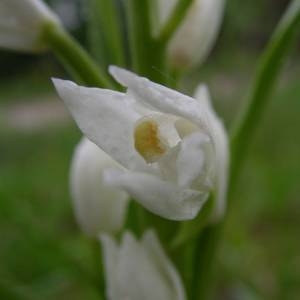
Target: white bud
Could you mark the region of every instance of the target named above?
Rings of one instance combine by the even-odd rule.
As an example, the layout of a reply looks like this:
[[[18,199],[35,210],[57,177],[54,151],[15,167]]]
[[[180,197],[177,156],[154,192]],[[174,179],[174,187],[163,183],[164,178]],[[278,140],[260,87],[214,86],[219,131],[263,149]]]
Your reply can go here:
[[[225,0],[194,0],[188,10],[184,19],[169,42],[167,52],[169,61],[172,66],[178,69],[183,69],[192,67],[198,65],[204,61],[213,46],[219,31],[219,30],[223,16]],[[163,0],[159,0],[158,5],[160,11],[159,14],[162,27],[170,16],[173,9],[177,1]]]
[[[44,50],[47,46],[43,44],[42,37],[44,26],[50,23],[55,24],[60,24],[58,17],[50,9],[45,3],[40,0],[0,0],[0,47],[13,50],[30,52],[34,52]]]
[[[107,293],[107,299],[116,300],[185,300],[186,298],[182,281],[178,273],[170,259],[166,255],[154,231],[146,231],[140,241],[136,239],[131,233],[126,231],[119,246],[114,239],[107,235],[102,235],[101,240],[103,248],[103,256],[107,286],[106,295]]]
[[[121,229],[124,223],[128,201],[128,195],[124,192],[116,188],[108,187],[103,183],[102,173],[106,168],[117,167],[119,165],[98,147],[87,139],[83,138],[76,148],[72,162],[70,183],[73,203],[77,221],[84,232],[90,236],[96,236],[100,233],[106,232],[109,233],[114,233]]]

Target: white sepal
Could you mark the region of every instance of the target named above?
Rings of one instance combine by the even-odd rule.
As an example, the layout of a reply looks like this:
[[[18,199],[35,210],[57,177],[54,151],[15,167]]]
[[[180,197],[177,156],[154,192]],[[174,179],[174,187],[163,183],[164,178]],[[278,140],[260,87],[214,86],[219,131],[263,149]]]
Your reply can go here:
[[[214,182],[216,194],[215,207],[213,211],[212,220],[216,221],[223,217],[226,210],[226,203],[228,179],[229,168],[230,158],[229,150],[228,137],[226,130],[222,122],[218,117],[215,112],[212,106],[209,91],[206,85],[200,84],[197,88],[194,95],[195,99],[209,111],[209,114],[207,114],[209,127],[209,131],[211,132],[212,139],[215,151],[215,171]]]

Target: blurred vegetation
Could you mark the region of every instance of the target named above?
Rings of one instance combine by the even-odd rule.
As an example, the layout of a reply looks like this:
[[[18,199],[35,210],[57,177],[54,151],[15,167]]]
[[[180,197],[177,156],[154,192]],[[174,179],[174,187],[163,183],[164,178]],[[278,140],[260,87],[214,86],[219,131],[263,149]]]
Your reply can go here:
[[[0,299],[98,299],[97,290],[87,279],[93,278],[97,266],[93,265],[91,244],[81,236],[74,221],[68,187],[69,164],[73,149],[81,135],[73,122],[32,132],[24,132],[12,129],[0,120],[1,127],[0,158]],[[260,125],[248,161],[240,180],[239,188],[236,194],[237,204],[229,219],[219,257],[217,299],[240,300],[263,299],[300,300],[300,242],[299,238],[300,218],[300,187],[299,183],[300,169],[300,141],[298,131],[300,127],[300,66],[298,46],[287,63],[264,121]],[[208,83],[218,111],[224,117],[226,125],[230,125],[245,97],[259,55],[288,1],[284,0],[243,1],[229,0],[224,26],[216,48],[204,66],[190,73],[183,89],[190,92],[200,80]],[[0,55],[0,117],[2,109],[29,100],[43,102],[44,96],[55,95],[48,77],[67,77],[51,55],[34,56],[15,54],[2,51]],[[80,32],[80,38],[85,41]]]

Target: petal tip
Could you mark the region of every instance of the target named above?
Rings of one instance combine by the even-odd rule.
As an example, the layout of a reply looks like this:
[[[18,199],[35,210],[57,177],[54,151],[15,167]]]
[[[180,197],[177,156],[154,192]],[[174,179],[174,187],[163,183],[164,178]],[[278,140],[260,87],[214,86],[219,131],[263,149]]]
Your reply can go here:
[[[114,79],[119,83],[125,87],[128,87],[133,78],[138,77],[134,73],[125,69],[112,65],[110,66],[109,67],[109,72]]]
[[[53,84],[59,96],[62,100],[67,101],[69,97],[69,96],[74,94],[74,89],[75,91],[78,86],[77,84],[69,80],[60,79],[56,78],[51,78]]]
[[[60,79],[58,78],[53,78],[52,76],[51,80],[54,86],[58,92],[63,90],[64,89],[68,88],[75,87],[78,85],[73,82],[69,80]]]

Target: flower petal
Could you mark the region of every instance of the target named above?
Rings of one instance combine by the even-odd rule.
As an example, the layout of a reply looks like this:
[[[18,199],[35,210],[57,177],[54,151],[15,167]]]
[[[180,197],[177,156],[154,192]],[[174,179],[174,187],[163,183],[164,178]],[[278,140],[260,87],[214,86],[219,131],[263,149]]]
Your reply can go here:
[[[199,102],[206,106],[208,113],[206,114],[208,118],[209,130],[215,150],[216,156],[215,161],[216,177],[215,181],[216,191],[216,197],[214,213],[212,217],[213,220],[217,220],[224,215],[226,208],[227,185],[228,181],[229,157],[229,152],[228,137],[225,129],[223,124],[214,111],[211,104],[209,92],[206,86],[201,84],[197,88],[195,93],[195,97]]]
[[[142,169],[147,167],[146,163],[136,151],[134,147],[133,132],[135,122],[141,117],[127,104],[125,95],[117,92],[103,89],[81,87],[70,81],[56,79],[52,80],[59,94],[74,118],[82,132],[92,141],[100,147],[100,148],[126,168],[136,169],[137,168]]]
[[[207,192],[203,193],[199,191],[189,189],[185,189],[170,182],[162,180],[160,178],[150,174],[139,172],[121,171],[111,169],[113,170],[107,170],[104,174],[104,178],[105,182],[113,186],[125,189],[133,198],[150,211],[163,217],[172,220],[184,220],[193,219],[197,214],[206,200],[207,200]]]
[[[109,70],[112,76],[122,85],[128,87],[128,92],[137,98],[139,103],[140,101],[152,106],[156,110],[164,113],[171,114],[182,117],[203,125],[202,123],[204,111],[199,103],[192,98],[162,85],[152,82],[146,78],[137,76],[137,75],[129,71],[114,66],[110,66]]]
[[[157,236],[153,230],[149,230],[144,233],[142,240],[143,244],[145,248],[151,256],[154,261],[156,261],[157,265],[160,266],[164,273],[168,275],[168,279],[173,287],[173,294],[172,299],[183,300],[186,298],[184,289],[183,284],[177,270],[176,269],[165,253],[157,237]]]
[[[103,183],[102,174],[105,168],[112,167],[121,167],[96,145],[84,137],[76,148],[72,161],[70,181],[71,191],[76,218],[82,230],[89,236],[96,236],[101,232],[115,233],[123,226],[127,208],[129,197],[125,192],[116,188],[109,187]]]
[[[196,132],[189,135],[182,140],[180,146],[180,151],[179,151],[176,163],[178,176],[178,182],[179,186],[187,188],[191,186],[195,180],[197,178],[203,173],[205,172],[204,168],[207,163],[205,160],[208,157],[205,154],[205,146],[208,146],[210,142],[210,138],[206,135],[200,132]]]

